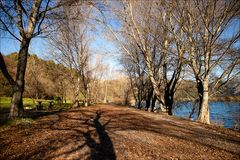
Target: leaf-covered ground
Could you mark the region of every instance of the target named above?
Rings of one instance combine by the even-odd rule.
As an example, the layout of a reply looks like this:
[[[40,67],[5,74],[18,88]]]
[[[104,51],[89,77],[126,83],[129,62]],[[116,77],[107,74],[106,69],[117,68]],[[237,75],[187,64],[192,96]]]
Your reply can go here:
[[[110,159],[140,159],[144,160],[149,159],[234,159],[240,159],[240,133],[225,129],[216,128],[209,126],[174,117],[170,117],[166,115],[146,112],[128,108],[109,105],[94,106],[68,110],[41,117],[32,123],[24,123],[9,127],[2,127],[0,130],[0,159],[35,159]]]

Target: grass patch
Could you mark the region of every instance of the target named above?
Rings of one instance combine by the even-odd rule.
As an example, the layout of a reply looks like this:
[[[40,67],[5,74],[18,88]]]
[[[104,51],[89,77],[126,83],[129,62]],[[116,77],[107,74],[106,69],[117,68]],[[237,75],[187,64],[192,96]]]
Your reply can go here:
[[[0,97],[0,106],[1,110],[3,108],[9,108],[11,103],[11,98],[9,97]]]
[[[0,108],[9,108],[11,104],[11,97],[0,97]],[[27,106],[29,107],[30,105],[31,107],[35,106],[34,101],[33,103],[33,99],[29,98],[23,98],[23,103],[24,107]]]
[[[39,99],[37,100],[29,98],[23,98],[23,103],[24,109],[36,109],[37,102],[35,101],[39,101],[43,102],[41,104],[43,107],[43,109],[48,109],[49,105],[49,102],[53,102],[53,107],[54,109],[65,108],[69,108],[72,104],[70,102],[64,103],[64,104],[60,106],[59,102],[57,101],[49,100]],[[0,110],[1,110],[5,109],[10,108],[11,102],[11,97],[0,97]]]
[[[21,124],[29,124],[35,121],[31,118],[19,118],[12,120],[10,119],[6,119],[0,123],[1,126],[6,126],[4,127],[9,126]]]
[[[3,126],[9,126],[21,124],[25,123],[31,123],[33,122],[35,118],[33,117],[37,117],[41,116],[39,112],[43,112],[45,115],[48,111],[52,111],[50,110],[48,110],[50,105],[49,102],[53,102],[53,110],[66,109],[70,108],[73,105],[70,103],[65,103],[61,105],[60,105],[58,101],[48,100],[40,99],[36,100],[39,101],[43,102],[41,103],[43,111],[39,110],[40,111],[36,111],[38,113],[35,113],[36,106],[38,104],[34,99],[28,98],[23,98],[23,105],[26,112],[26,113],[30,115],[25,117],[25,118],[19,118],[12,120],[8,118],[10,110],[11,102],[11,97],[0,97],[0,127]],[[32,117],[30,118],[28,117]]]
[[[0,97],[0,103],[6,104],[5,103],[7,104],[11,102],[11,97]]]

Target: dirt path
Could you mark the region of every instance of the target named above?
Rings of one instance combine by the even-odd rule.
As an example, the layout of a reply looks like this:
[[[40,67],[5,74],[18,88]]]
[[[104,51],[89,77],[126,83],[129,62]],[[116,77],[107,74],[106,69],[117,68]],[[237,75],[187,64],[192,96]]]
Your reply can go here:
[[[235,159],[240,159],[240,133],[224,129],[214,129],[198,123],[168,116],[131,109],[124,107],[119,107],[108,105],[101,105],[60,112],[40,118],[36,122],[29,124],[28,123],[1,129],[0,134],[0,159],[79,159],[140,159],[144,160],[149,159]]]

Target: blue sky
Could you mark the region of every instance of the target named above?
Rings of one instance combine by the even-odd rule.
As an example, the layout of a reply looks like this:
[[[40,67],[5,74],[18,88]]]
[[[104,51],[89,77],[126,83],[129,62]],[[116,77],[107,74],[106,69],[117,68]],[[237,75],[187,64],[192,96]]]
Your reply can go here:
[[[18,52],[20,47],[20,45],[18,41],[17,40],[5,35],[3,37],[0,33],[0,50],[4,55],[9,54],[13,52]],[[32,53],[36,54],[40,57],[43,58],[43,54],[45,49],[44,44],[44,40],[40,38],[34,38],[31,42],[30,48],[29,49],[29,53],[32,54]]]
[[[103,27],[99,25],[95,28],[97,29],[90,34],[94,34],[94,39],[90,45],[92,52],[97,54],[99,53],[104,54],[104,61],[110,68],[114,68],[114,70],[116,70],[121,69],[121,68],[117,61],[118,51],[118,49],[116,45],[108,39],[104,37],[107,35],[103,32],[107,31],[102,28]],[[0,49],[1,53],[5,54],[9,54],[13,52],[18,52],[19,50],[19,42],[8,35],[6,34],[0,33]],[[48,47],[45,40],[41,38],[33,38],[29,50],[30,55],[31,54],[35,54],[44,59],[47,58],[48,60],[47,49]],[[230,25],[229,29],[228,29],[223,33],[222,37],[230,37],[235,33],[239,32],[240,28],[240,19],[235,19]],[[121,25],[119,21],[113,18],[114,19],[109,19],[108,24],[112,26],[114,29],[118,29],[122,26]],[[239,39],[235,45],[236,47],[240,48],[240,42]]]
[[[88,36],[93,36],[94,38],[90,45],[90,51],[91,49],[93,55],[100,54],[104,57],[103,58],[104,63],[108,66],[109,70],[113,70],[116,71],[122,69],[117,60],[118,50],[118,49],[114,43],[109,40],[109,38],[106,38],[106,30],[101,23],[97,23],[93,18],[93,20],[89,22],[93,24],[95,29],[91,30],[90,28],[90,35]],[[48,49],[49,47],[47,43],[46,39],[36,37],[36,38],[32,39],[29,50],[30,55],[31,54],[35,54],[39,57],[43,59],[47,59],[49,60],[51,56],[48,55]],[[20,45],[18,41],[12,38],[10,38],[11,36],[7,34],[4,34],[4,35],[0,33],[0,49],[1,53],[6,54],[4,55],[9,54],[13,52],[18,52],[19,50],[19,45]],[[112,26],[115,30],[120,28],[120,22],[113,17],[108,16],[110,17],[107,17],[108,23],[108,25]],[[103,17],[97,17],[101,19]]]
[[[8,54],[12,52],[14,52],[19,50],[19,44],[17,40],[4,36],[4,37],[0,35],[0,51],[4,54]]]
[[[224,38],[231,38],[235,35],[240,32],[240,18],[236,18],[238,19],[234,19],[229,25],[228,29],[224,31],[221,37]],[[238,39],[234,45],[235,47],[240,48],[240,40]]]
[[[102,32],[104,31],[102,30],[92,33],[95,37],[90,46],[92,51],[91,52],[104,54],[105,58],[104,57],[104,62],[114,67],[114,68],[118,68],[118,64],[116,60],[116,55],[118,51],[116,46],[113,43],[106,39]],[[6,55],[9,54],[13,52],[18,52],[19,50],[19,42],[13,38],[12,39],[9,35],[3,34],[5,35],[0,34],[0,52]],[[29,52],[31,54],[35,54],[39,57],[45,59],[49,59],[47,53],[48,46],[46,44],[46,39],[40,38],[33,38],[30,45]]]

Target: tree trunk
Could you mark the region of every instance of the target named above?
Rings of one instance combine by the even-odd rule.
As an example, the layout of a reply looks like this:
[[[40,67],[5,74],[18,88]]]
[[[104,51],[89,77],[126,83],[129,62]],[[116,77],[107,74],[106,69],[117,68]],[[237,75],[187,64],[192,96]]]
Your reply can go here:
[[[11,103],[10,113],[9,117],[12,119],[16,119],[14,118],[18,117],[22,116],[24,109],[23,107],[22,96],[23,93],[20,91],[15,91],[13,94],[12,100]]]
[[[89,91],[88,84],[86,85],[87,87],[85,89],[85,94],[86,92],[85,97],[84,105],[86,108],[89,104]]]
[[[148,111],[149,108],[151,104],[151,100],[153,96],[153,89],[152,87],[149,91],[148,89],[148,93],[146,99],[146,110]]]
[[[151,110],[151,112],[154,112],[155,104],[157,99],[158,98],[154,95],[152,99]]]
[[[208,84],[208,79],[205,79],[203,82],[203,90],[201,94],[202,95],[202,99],[200,99],[200,102],[199,107],[200,105],[199,112],[198,121],[203,123],[210,124],[210,119],[209,106],[208,102],[209,104],[209,99]]]
[[[142,97],[140,88],[138,86],[138,92],[137,96],[138,100],[137,99],[138,104],[138,107],[136,108],[141,109],[142,105],[141,106],[142,101]]]
[[[147,112],[149,108],[151,103],[151,98],[148,97],[146,100],[146,110]]]
[[[89,104],[89,101],[88,94],[87,94],[84,101],[84,105],[86,108]]]
[[[13,87],[13,95],[12,99],[10,112],[9,116],[12,120],[13,119],[17,117],[22,116],[22,114],[24,111],[22,97],[24,89],[25,81],[24,82],[26,67],[27,63],[28,49],[30,41],[30,39],[23,39],[21,43],[21,48],[19,52],[18,62],[17,67],[16,82],[15,86],[11,86]]]
[[[136,108],[141,109],[141,102],[142,101],[138,100],[138,107]]]
[[[146,59],[146,63],[148,70],[148,75],[149,77],[153,87],[153,91],[157,98],[157,99],[161,105],[165,106],[165,104],[163,96],[160,90],[160,86],[158,80],[155,79],[154,69],[152,65],[152,61],[150,52],[146,52],[144,55],[145,61]]]
[[[203,92],[204,88],[203,90],[203,84],[201,80],[200,79],[196,79],[197,85],[198,95],[199,99],[199,103],[198,116],[199,118],[201,107],[201,106],[203,99]]]
[[[173,101],[174,93],[173,93],[168,90],[166,90],[165,92],[165,96],[164,94],[166,108],[168,115],[173,115],[173,111],[172,113],[173,107]]]

